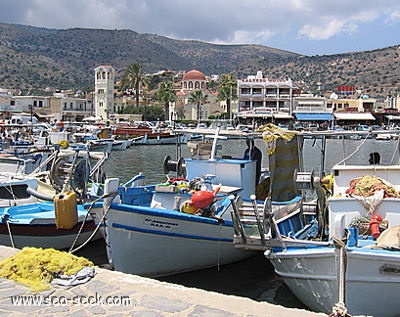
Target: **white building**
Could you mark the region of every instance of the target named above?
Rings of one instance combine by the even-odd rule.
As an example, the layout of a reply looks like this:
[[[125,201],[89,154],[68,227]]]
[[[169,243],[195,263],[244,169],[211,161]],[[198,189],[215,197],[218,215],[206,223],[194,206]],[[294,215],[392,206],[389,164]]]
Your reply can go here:
[[[114,112],[114,90],[115,72],[114,68],[110,66],[106,66],[102,65],[95,68],[95,91],[94,100],[95,116],[100,117],[104,119],[108,119]]]
[[[262,71],[258,71],[256,76],[249,76],[245,79],[237,80],[238,110],[238,118],[266,120],[281,119],[293,119],[291,115],[293,108],[293,95],[295,88],[292,83],[291,79],[277,80],[273,80],[263,77]]]
[[[295,117],[298,121],[322,121],[322,122],[334,120],[333,112],[333,108],[332,103],[328,105],[327,100],[325,97],[313,95],[314,94],[300,94],[294,98],[294,102],[293,113]]]

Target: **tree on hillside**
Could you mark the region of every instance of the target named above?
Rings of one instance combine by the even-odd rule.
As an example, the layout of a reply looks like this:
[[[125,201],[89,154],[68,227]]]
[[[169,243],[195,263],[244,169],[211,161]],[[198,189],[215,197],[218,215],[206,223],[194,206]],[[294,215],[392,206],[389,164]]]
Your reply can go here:
[[[200,91],[195,91],[192,93],[191,94],[188,101],[190,102],[188,103],[192,103],[197,105],[197,118],[198,124],[200,121],[200,105],[206,104],[208,101],[208,95],[204,95],[202,91],[198,90]]]
[[[219,88],[217,100],[220,101],[226,101],[227,108],[226,115],[229,120],[231,117],[231,101],[237,99],[237,81],[233,74],[223,74],[221,77],[220,88]]]
[[[136,107],[139,107],[140,88],[148,85],[149,78],[143,75],[141,66],[139,62],[135,62],[130,64],[123,74],[120,81],[119,87],[121,91],[125,91],[131,89],[133,89],[135,93]]]
[[[156,99],[164,104],[165,117],[165,121],[169,121],[169,105],[176,100],[176,94],[175,94],[173,82],[161,82],[156,93]]]

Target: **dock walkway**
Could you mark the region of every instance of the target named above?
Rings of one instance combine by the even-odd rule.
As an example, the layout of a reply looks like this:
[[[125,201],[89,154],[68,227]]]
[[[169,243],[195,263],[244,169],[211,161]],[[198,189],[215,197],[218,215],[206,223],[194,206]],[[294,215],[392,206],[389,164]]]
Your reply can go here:
[[[289,317],[299,317],[328,316],[299,309],[293,309],[264,302],[259,302],[243,297],[223,295],[219,293],[190,288],[129,274],[104,269],[96,267],[96,275],[87,283],[68,288],[56,285],[49,290],[34,295],[26,286],[7,279],[0,279],[0,316],[48,316],[121,316],[162,317],[166,316],[219,317],[259,316],[268,317],[284,316]],[[0,246],[0,260],[13,255],[18,251],[8,247]],[[16,303],[16,298],[20,300],[19,304]]]

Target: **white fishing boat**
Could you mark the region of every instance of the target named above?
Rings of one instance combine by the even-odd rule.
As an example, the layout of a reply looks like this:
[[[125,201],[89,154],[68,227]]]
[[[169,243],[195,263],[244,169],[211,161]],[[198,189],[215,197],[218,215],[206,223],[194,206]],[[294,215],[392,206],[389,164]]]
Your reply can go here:
[[[301,172],[296,179],[300,191],[313,190],[317,195],[317,199],[312,203],[303,202],[302,212],[290,212],[283,217],[276,212],[269,198],[266,202],[267,207],[260,216],[257,229],[240,216],[234,217],[234,221],[239,230],[235,234],[235,246],[241,249],[264,250],[266,256],[273,264],[277,273],[300,300],[313,310],[339,316],[357,315],[380,316],[398,316],[400,305],[397,298],[400,288],[400,166],[396,163],[389,162],[389,157],[379,164],[379,157],[372,153],[369,164],[365,157],[362,161],[367,163],[361,165],[357,153],[365,155],[360,144],[357,149],[331,169],[332,174],[321,179],[310,172]],[[320,148],[322,156],[326,149],[325,136],[316,134],[310,136],[321,140]],[[274,180],[271,179],[272,196],[274,193]],[[298,140],[301,149],[302,138],[299,134]]]
[[[240,192],[241,197],[249,198],[255,190],[256,162],[245,159],[223,158],[217,154],[218,140],[216,135],[213,142],[189,142],[188,146],[192,149],[192,158],[173,160],[168,156],[164,161],[164,171],[167,176],[170,171],[176,172],[176,177],[162,184],[141,186],[137,183],[143,176],[136,177],[124,185],[118,186],[118,179],[114,181],[118,195],[116,199],[105,199],[104,205],[98,204],[92,209],[93,217],[99,222],[105,219],[105,237],[107,242],[109,259],[115,270],[146,276],[158,276],[167,275],[230,263],[251,256],[253,252],[235,249],[232,242],[234,230],[230,214],[237,205],[244,206],[253,204],[249,200],[245,202],[236,195]],[[105,189],[105,193],[114,191],[110,189]]]

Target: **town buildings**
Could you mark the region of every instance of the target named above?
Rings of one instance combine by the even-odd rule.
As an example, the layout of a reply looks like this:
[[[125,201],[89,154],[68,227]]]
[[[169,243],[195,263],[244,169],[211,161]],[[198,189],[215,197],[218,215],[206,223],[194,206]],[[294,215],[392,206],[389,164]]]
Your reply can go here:
[[[242,122],[256,125],[268,122],[279,123],[292,123],[296,121],[307,123],[318,123],[332,126],[337,124],[346,125],[362,122],[369,124],[392,122],[399,117],[394,115],[400,111],[400,104],[392,100],[379,101],[363,94],[353,86],[339,86],[336,92],[331,93],[327,98],[321,92],[317,94],[304,93],[289,79],[270,79],[263,76],[260,70],[255,76],[251,75],[244,79],[240,79],[237,86],[238,100],[237,118]]]
[[[243,79],[237,79],[237,99],[233,98],[231,102],[232,115],[230,119],[237,123],[247,123],[257,125],[269,122],[287,124],[296,122],[307,123],[315,123],[327,125],[348,125],[361,122],[369,124],[383,124],[400,123],[400,100],[397,90],[390,96],[384,100],[375,99],[364,94],[354,86],[338,86],[335,92],[325,92],[321,89],[316,93],[303,92],[290,78],[281,79],[264,77],[262,72],[258,71],[255,75],[250,75]],[[122,120],[126,121],[141,120],[141,115],[125,115],[119,114],[123,109],[125,102],[116,98],[115,84],[117,80],[115,69],[109,65],[100,65],[94,69],[94,80],[95,88],[94,92],[57,91],[50,96],[20,96],[5,89],[0,89],[0,120],[4,121],[12,115],[23,113],[28,116],[33,115],[42,121],[81,121],[85,118],[92,117],[105,121]],[[198,70],[192,70],[176,74],[182,78],[176,82],[176,100],[170,104],[169,121],[186,120],[199,121],[207,121],[211,118],[226,113],[226,101],[218,101],[218,89],[210,90],[207,85],[219,79],[217,75],[208,77]],[[191,94],[196,91],[200,91],[207,96],[207,102],[198,106],[190,102]]]

